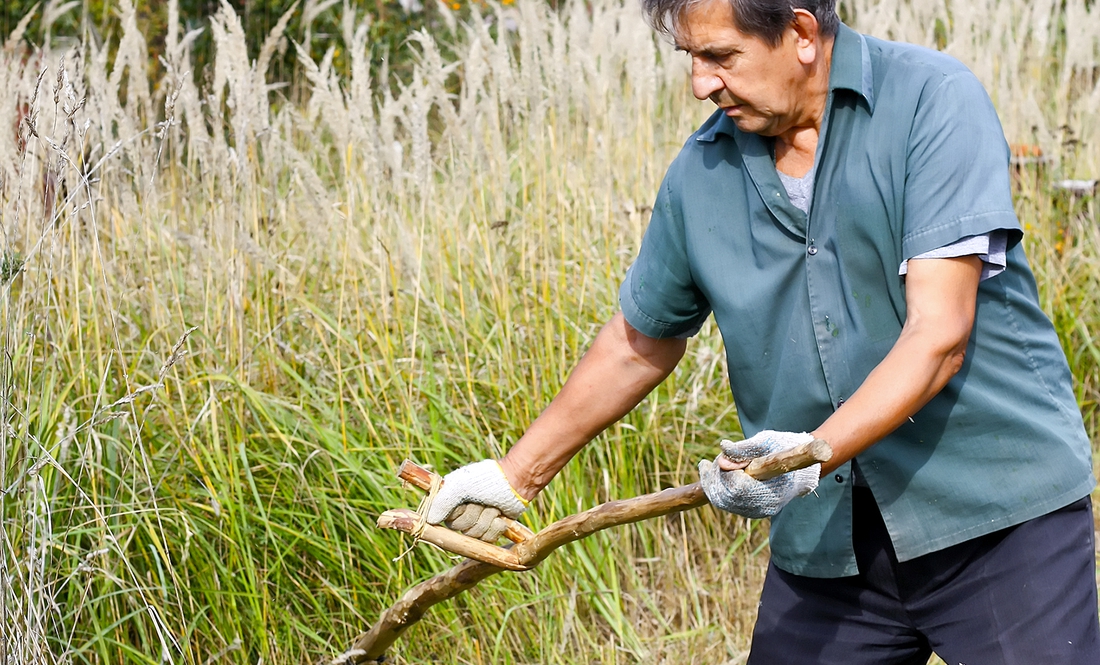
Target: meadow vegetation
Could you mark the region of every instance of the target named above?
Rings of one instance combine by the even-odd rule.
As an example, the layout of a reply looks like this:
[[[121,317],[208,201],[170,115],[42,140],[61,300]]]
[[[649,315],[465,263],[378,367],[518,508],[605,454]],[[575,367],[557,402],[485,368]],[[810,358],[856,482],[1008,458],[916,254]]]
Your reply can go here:
[[[408,543],[372,525],[380,511],[417,502],[392,476],[404,456],[443,470],[505,450],[549,400],[616,304],[617,286],[639,244],[658,182],[677,148],[711,110],[689,96],[687,59],[651,34],[633,0],[492,5],[457,16],[441,5],[439,30],[413,33],[407,44],[411,66],[394,76],[371,67],[371,18],[349,5],[327,45],[292,49],[301,86],[289,97],[269,69],[292,15],[259,44],[249,44],[239,16],[224,2],[202,27],[213,43],[214,59],[199,72],[176,0],[168,1],[164,35],[142,34],[134,4],[120,0],[117,39],[28,47],[20,23],[0,53],[0,399],[0,663],[314,663],[337,654],[408,586],[452,565],[447,555]],[[437,609],[396,646],[398,663],[737,663],[746,649],[766,550],[765,526],[705,510],[604,533],[562,549],[532,573],[499,576]],[[1044,305],[1059,329],[1093,441],[1100,436],[1100,223],[1095,192],[1069,193],[1054,183],[1100,175],[1100,6],[1082,0],[856,0],[842,4],[842,16],[864,32],[941,47],[972,66],[996,100],[1009,142],[1021,146],[1016,202]],[[584,450],[538,500],[527,520],[533,528],[603,501],[694,481],[694,463],[739,430],[725,380],[721,339],[708,324],[674,375],[633,413]],[[150,83],[148,42],[164,39],[159,73]]]

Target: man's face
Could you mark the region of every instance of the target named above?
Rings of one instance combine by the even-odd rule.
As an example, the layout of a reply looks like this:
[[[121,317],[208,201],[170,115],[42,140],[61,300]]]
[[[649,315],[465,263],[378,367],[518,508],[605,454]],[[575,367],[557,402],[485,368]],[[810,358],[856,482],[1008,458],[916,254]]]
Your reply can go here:
[[[807,73],[799,59],[795,30],[787,30],[778,46],[774,47],[760,38],[744,34],[735,26],[730,6],[726,0],[703,0],[686,11],[679,22],[676,37],[677,48],[686,52],[692,57],[692,86],[694,95],[700,100],[709,99],[723,109],[741,131],[769,136],[779,135],[802,121],[802,101]]]

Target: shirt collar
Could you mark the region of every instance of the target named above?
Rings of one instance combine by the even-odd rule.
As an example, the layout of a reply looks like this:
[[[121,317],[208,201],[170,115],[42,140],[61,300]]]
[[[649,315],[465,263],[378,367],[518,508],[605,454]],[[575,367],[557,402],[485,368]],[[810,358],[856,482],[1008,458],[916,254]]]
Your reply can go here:
[[[841,24],[834,43],[829,86],[830,92],[840,89],[850,90],[863,97],[873,114],[875,99],[873,85],[873,75],[868,45],[864,36]]]
[[[865,99],[869,111],[873,113],[875,102],[873,83],[873,75],[869,51],[865,37],[841,23],[834,41],[829,83],[830,94],[834,94],[836,90],[850,90]],[[736,126],[733,120],[719,111],[713,121],[704,126],[696,137],[697,141],[710,142],[717,140],[717,134],[735,136]]]

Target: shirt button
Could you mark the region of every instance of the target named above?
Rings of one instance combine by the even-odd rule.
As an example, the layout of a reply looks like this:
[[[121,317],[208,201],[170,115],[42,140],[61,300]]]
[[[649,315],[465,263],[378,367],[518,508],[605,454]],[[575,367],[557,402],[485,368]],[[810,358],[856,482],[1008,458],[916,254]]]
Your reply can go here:
[[[845,403],[845,399],[841,398],[843,399],[839,399],[835,407],[839,409]]]
[[[839,474],[835,474],[834,478],[837,483],[843,483],[844,481],[844,477]]]
[[[811,245],[807,248],[807,253],[812,256],[817,254],[818,251],[816,247],[817,246]]]

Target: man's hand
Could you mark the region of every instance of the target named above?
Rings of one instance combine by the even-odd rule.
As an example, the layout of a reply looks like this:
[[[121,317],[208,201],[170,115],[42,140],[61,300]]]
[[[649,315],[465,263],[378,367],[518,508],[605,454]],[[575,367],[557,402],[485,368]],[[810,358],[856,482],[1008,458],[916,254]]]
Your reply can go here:
[[[445,523],[448,527],[469,536],[489,542],[496,542],[508,527],[501,515],[516,519],[526,510],[527,502],[516,493],[496,460],[484,460],[460,468],[446,475],[442,486],[431,504],[426,519],[431,524]]]
[[[741,470],[723,471],[718,464],[725,466],[730,462],[743,467],[754,458],[786,450],[813,440],[813,436],[806,433],[794,433],[766,430],[747,440],[736,442],[724,440],[720,443],[723,453],[717,457],[713,463],[703,459],[699,464],[701,484],[712,505],[723,510],[754,519],[774,516],[794,498],[808,493],[817,487],[821,465],[817,464],[781,475],[766,481],[758,481]]]

